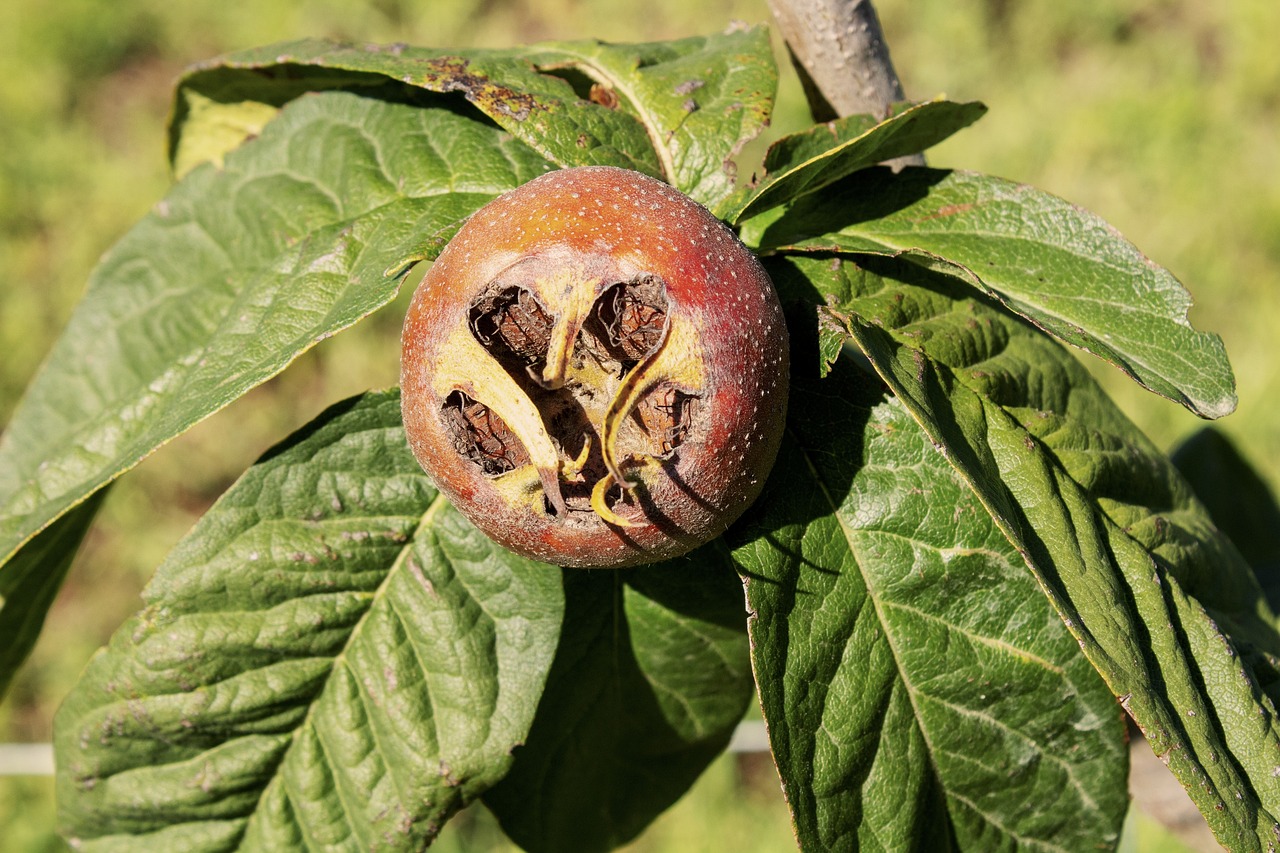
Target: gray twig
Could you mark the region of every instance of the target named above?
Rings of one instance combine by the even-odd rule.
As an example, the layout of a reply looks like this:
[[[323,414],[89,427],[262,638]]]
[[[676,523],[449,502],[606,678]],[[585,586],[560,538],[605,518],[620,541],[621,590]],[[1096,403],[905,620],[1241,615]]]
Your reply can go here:
[[[803,84],[815,119],[821,121],[856,114],[870,114],[882,118],[887,116],[892,105],[905,99],[903,89],[893,66],[878,17],[870,0],[769,0],[769,5]],[[923,154],[894,161],[906,165],[924,165]]]

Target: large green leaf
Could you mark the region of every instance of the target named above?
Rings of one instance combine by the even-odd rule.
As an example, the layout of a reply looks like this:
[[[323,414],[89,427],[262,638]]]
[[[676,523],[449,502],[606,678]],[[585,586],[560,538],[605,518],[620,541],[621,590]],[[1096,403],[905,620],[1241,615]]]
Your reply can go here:
[[[870,115],[848,116],[780,139],[769,148],[763,165],[764,173],[753,186],[743,188],[718,209],[718,215],[731,222],[736,222],[794,200],[838,181],[859,170],[896,158],[924,151],[971,124],[986,113],[986,107],[978,102],[956,103],[940,99],[918,104],[904,104],[890,117],[881,121]]]
[[[885,169],[869,169],[779,211],[770,212],[744,224],[744,239],[766,251],[791,248],[900,256],[920,266],[959,278],[1062,339],[1106,359],[1151,390],[1177,401],[1202,417],[1221,417],[1235,409],[1234,379],[1219,336],[1195,331],[1186,318],[1191,296],[1167,270],[1153,263],[1099,217],[1032,187],[974,173],[909,168],[896,175]]]
[[[303,99],[290,106],[252,143],[228,156],[224,168],[199,168],[180,184],[104,258],[50,357],[0,439],[0,562],[0,584],[10,589],[36,568],[33,560],[9,560],[20,547],[49,524],[161,445],[271,376],[316,342],[352,324],[393,298],[403,277],[405,256],[428,257],[468,214],[502,191],[518,186],[551,167],[541,157],[500,131],[445,109],[417,108],[334,92]]]
[[[954,280],[903,261],[862,258],[862,268],[838,258],[778,258],[770,266],[778,277],[811,289],[810,298],[848,330],[881,375],[969,484],[1027,562],[1081,647],[1198,805],[1221,842],[1232,850],[1270,849],[1280,828],[1280,726],[1274,700],[1279,691],[1280,636],[1250,570],[1167,460],[1114,406],[1079,363],[1057,343]]]
[[[770,740],[804,851],[901,850],[1101,849],[1115,845],[1127,806],[1125,733],[1120,710],[980,502],[897,401],[846,357],[826,380],[795,376],[787,437],[759,511],[731,532],[746,580],[754,663]]]
[[[502,777],[511,762],[511,750],[527,736],[565,617],[562,571],[518,557],[491,543],[436,494],[409,451],[401,426],[398,393],[373,394],[338,405],[249,470],[171,553],[144,594],[146,605],[94,659],[55,719],[62,831],[82,850],[418,850],[430,842],[448,816]]]
[[[753,693],[741,584],[723,543],[716,542],[686,557],[651,567],[613,572],[578,572],[566,578],[566,627],[528,743],[517,750],[510,775],[483,796],[509,835],[527,851],[608,851],[634,837],[659,813],[676,801],[727,744]]]
[[[507,131],[559,166],[614,165],[661,177],[703,204],[714,204],[733,190],[735,175],[731,157],[768,124],[778,77],[766,28],[756,26],[719,35],[645,44],[609,44],[597,41],[553,42],[516,49],[451,51],[403,46],[348,46],[313,39],[239,52],[200,65],[180,82],[170,147],[178,172],[201,159],[214,158],[252,132],[268,110],[308,91],[333,88],[358,89],[394,81],[433,92],[458,92]]]
[[[396,45],[349,45],[319,40],[303,40],[242,51],[201,64],[179,82],[170,145],[175,165],[182,167],[199,158],[199,153],[217,154],[218,121],[209,121],[210,102],[220,107],[213,113],[221,119],[255,114],[264,105],[277,106],[312,90],[380,88],[392,82],[407,92],[458,93],[509,133],[552,163],[560,166],[613,165],[664,177],[662,167],[643,126],[633,115],[601,106],[579,97],[565,80],[535,71],[527,49],[453,51]]]
[[[543,69],[572,69],[583,74],[619,99],[618,108],[638,116],[662,165],[662,177],[698,202],[714,207],[734,189],[736,168],[731,158],[769,123],[777,82],[777,73],[766,27],[746,28],[733,28],[721,35],[645,44],[607,44],[596,41],[553,43],[531,47],[531,58]]]

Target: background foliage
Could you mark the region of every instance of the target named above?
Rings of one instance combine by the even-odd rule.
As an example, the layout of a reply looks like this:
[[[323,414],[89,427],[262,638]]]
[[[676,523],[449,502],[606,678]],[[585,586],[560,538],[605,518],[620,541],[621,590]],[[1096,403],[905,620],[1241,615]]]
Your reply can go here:
[[[1223,335],[1237,372],[1241,408],[1223,424],[1274,483],[1280,480],[1280,410],[1268,404],[1280,387],[1271,329],[1280,317],[1273,272],[1280,267],[1280,179],[1274,174],[1275,128],[1280,115],[1280,57],[1267,41],[1280,27],[1280,8],[1268,0],[1234,0],[1211,7],[1181,1],[1093,0],[1077,4],[882,0],[877,4],[909,95],[982,99],[992,109],[980,126],[934,150],[930,159],[1033,183],[1098,212],[1187,283],[1198,300],[1193,322]],[[764,2],[660,2],[622,7],[604,2],[359,2],[266,0],[249,16],[224,3],[84,0],[14,0],[0,9],[0,263],[9,275],[0,292],[0,423],[60,328],[98,255],[159,198],[167,184],[162,131],[173,78],[185,63],[229,50],[304,35],[435,45],[504,45],[552,37],[632,40],[675,37],[715,30],[726,20],[767,21]],[[91,653],[137,605],[137,591],[169,548],[213,498],[269,444],[343,395],[395,383],[399,312],[392,309],[307,355],[294,368],[159,453],[118,486],[50,618],[44,638],[0,714],[0,741],[48,741],[52,712]],[[659,850],[664,831],[679,836],[684,850],[712,812],[763,849],[784,849],[788,833],[768,766],[744,797],[773,809],[761,829],[745,832],[740,781],[744,769],[726,761],[697,787],[693,804],[684,804],[641,842]],[[0,830],[19,850],[57,844],[50,836],[52,782],[1,780]],[[1200,425],[1175,405],[1155,399],[1104,367],[1101,381],[1159,445],[1168,447]],[[796,85],[787,80],[772,136],[805,125]],[[207,459],[207,467],[192,470],[192,457]]]

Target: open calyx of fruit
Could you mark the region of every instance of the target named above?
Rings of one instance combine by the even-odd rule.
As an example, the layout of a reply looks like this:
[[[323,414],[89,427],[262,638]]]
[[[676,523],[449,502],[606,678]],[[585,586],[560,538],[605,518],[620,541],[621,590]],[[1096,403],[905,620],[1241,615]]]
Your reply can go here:
[[[403,332],[402,383],[404,420],[413,450],[442,493],[493,539],[519,553],[558,564],[588,567],[624,566],[674,557],[718,536],[756,498],[776,454],[785,416],[789,366],[787,332],[772,284],[753,255],[708,211],[662,182],[618,168],[586,167],[549,173],[495,200],[474,214],[435,261],[413,297]]]

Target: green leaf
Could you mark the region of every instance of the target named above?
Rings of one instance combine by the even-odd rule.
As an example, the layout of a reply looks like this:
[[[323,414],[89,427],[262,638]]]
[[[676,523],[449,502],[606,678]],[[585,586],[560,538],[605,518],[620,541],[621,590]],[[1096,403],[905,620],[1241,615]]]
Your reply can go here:
[[[1195,331],[1186,318],[1191,296],[1168,271],[1150,261],[1100,218],[1039,190],[986,175],[910,168],[896,175],[885,169],[868,169],[819,194],[808,195],[780,214],[766,215],[744,225],[744,240],[765,250],[794,249],[900,256],[922,267],[955,277],[997,300],[1058,337],[1107,360],[1152,391],[1176,401],[1202,417],[1221,417],[1235,409],[1234,379],[1220,337]]]
[[[828,379],[794,376],[787,439],[758,509],[730,533],[746,578],[753,656],[765,718],[802,849],[816,851],[872,849],[1099,849],[1115,846],[1127,805],[1127,753],[1121,712],[986,511],[901,405],[849,358],[842,358]]]
[[[448,817],[502,777],[529,730],[560,633],[564,607],[561,570],[517,557],[493,544],[439,498],[409,451],[401,426],[399,393],[388,391],[341,403],[251,468],[176,547],[144,594],[146,606],[97,655],[55,719],[61,828],[80,850],[422,849]]]
[[[390,98],[397,88],[403,92],[460,93],[485,115],[558,166],[613,165],[660,177],[707,206],[723,200],[734,188],[735,168],[731,158],[769,123],[778,78],[766,27],[736,28],[722,34],[655,43],[609,44],[597,41],[551,42],[517,49],[450,51],[394,45],[351,46],[312,39],[244,51],[206,62],[191,71],[179,84],[169,146],[178,173],[193,163],[216,158],[251,133],[267,112],[309,91],[339,88],[358,91],[374,88]]]
[[[342,93],[325,93],[293,103],[252,143],[228,155],[224,169],[199,168],[181,183],[104,258],[47,362],[0,439],[0,560],[7,560],[34,535],[157,448],[275,374],[308,348],[389,302],[399,288],[408,256],[430,257],[466,216],[491,198],[544,172],[550,164],[500,131],[442,109],[415,108]],[[0,565],[0,585],[13,589],[37,566],[25,558]]]
[[[1217,526],[1228,536],[1254,571],[1272,607],[1280,607],[1280,507],[1273,492],[1257,470],[1222,432],[1207,426],[1183,442],[1172,454],[1172,461],[1189,483]]]
[[[0,698],[5,695],[15,675],[34,647],[48,611],[71,566],[74,557],[101,503],[104,492],[99,493],[73,509],[35,537],[16,557],[10,570],[0,574],[0,637],[6,638],[0,648]]]
[[[613,165],[664,178],[661,164],[641,123],[631,114],[601,106],[579,97],[566,80],[536,71],[529,59],[535,49],[451,51],[395,45],[349,45],[317,40],[301,40],[234,53],[202,64],[180,81],[170,137],[171,154],[177,164],[185,164],[211,145],[207,125],[187,123],[202,99],[240,109],[252,104],[280,105],[307,92],[337,88],[357,91],[371,87],[378,92],[399,91],[399,97],[421,102],[425,93],[457,93],[526,146],[558,166]],[[442,104],[437,97],[424,103]]]
[[[900,260],[864,258],[862,268],[828,259],[778,258],[770,267],[793,288],[809,286],[811,301],[844,318],[851,336],[929,436],[944,452],[1022,555],[1086,654],[1184,786],[1223,845],[1234,850],[1268,850],[1280,829],[1280,726],[1274,700],[1280,692],[1280,639],[1253,575],[1169,462],[1117,409],[1076,360],[1053,340],[985,300],[957,281]]]
[[[565,629],[533,729],[507,777],[483,797],[510,837],[528,851],[607,851],[631,839],[680,796],[726,746],[751,697],[752,683],[741,583],[721,542],[674,561],[633,570],[573,573],[566,577]]]
[[[978,102],[958,103],[940,99],[918,104],[901,104],[895,114],[882,121],[870,115],[848,116],[781,139],[774,143],[766,154],[763,175],[754,186],[742,189],[717,212],[723,219],[735,223],[823,188],[865,168],[896,158],[924,151],[978,120],[986,111],[986,106]]]
[[[769,123],[778,75],[766,27],[732,28],[724,34],[645,44],[608,44],[596,41],[551,43],[530,48],[532,58],[542,69],[574,69],[619,99],[619,108],[638,116],[660,161],[664,179],[697,201],[713,207],[734,189],[736,169],[731,159]]]

